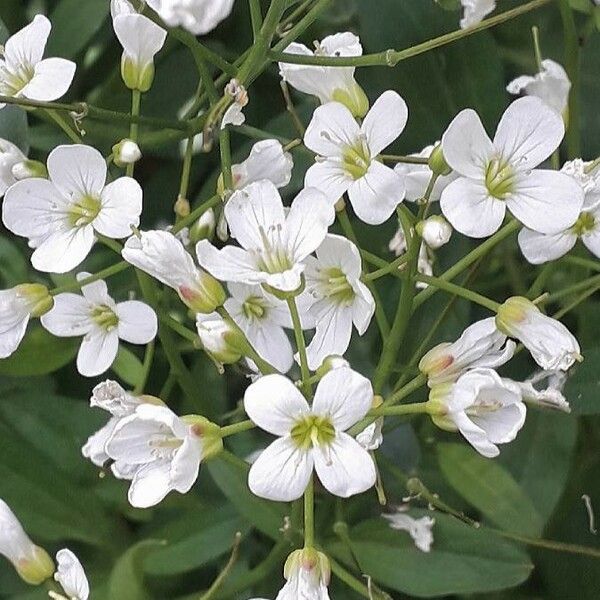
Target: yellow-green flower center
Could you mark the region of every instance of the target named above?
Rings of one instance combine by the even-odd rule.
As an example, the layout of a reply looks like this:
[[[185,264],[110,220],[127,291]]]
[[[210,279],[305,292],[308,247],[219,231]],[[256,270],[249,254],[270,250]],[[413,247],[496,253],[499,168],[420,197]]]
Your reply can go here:
[[[355,296],[355,293],[346,276],[340,268],[334,267],[321,270],[323,291],[325,296],[339,304],[352,302]]]
[[[498,199],[504,200],[513,193],[515,188],[516,174],[510,164],[503,160],[495,158],[490,160],[486,168],[485,179],[485,185],[490,195]]]
[[[364,176],[367,172],[371,163],[371,157],[369,148],[365,140],[359,139],[354,145],[345,147],[342,157],[342,166],[346,173],[355,180],[356,180]]]
[[[291,431],[291,438],[298,448],[305,450],[315,446],[321,446],[330,444],[335,439],[335,429],[331,421],[328,417],[315,415],[304,415],[296,421]]]
[[[595,226],[595,219],[592,213],[586,212],[582,212],[579,217],[575,224],[571,228],[572,232],[578,236],[582,236],[584,234],[593,230]]]
[[[271,235],[270,237],[261,226],[260,233],[264,247],[258,251],[258,265],[261,270],[271,274],[284,272],[292,268],[293,264],[288,255],[286,247],[282,235],[282,230],[281,225],[277,225],[270,231]]]
[[[0,92],[4,95],[12,96],[16,95],[30,82],[34,75],[34,66],[27,64],[20,64],[15,71],[10,70],[5,67],[0,70]]]
[[[266,310],[265,303],[264,299],[257,296],[253,296],[246,299],[243,305],[243,311],[245,315],[248,319],[260,319],[264,317]]]
[[[84,226],[89,224],[96,218],[100,211],[101,207],[100,199],[86,194],[70,206],[68,215],[71,226],[76,227]]]
[[[111,308],[105,305],[96,305],[91,312],[91,317],[96,324],[105,330],[109,331],[118,325],[119,320],[118,317]]]

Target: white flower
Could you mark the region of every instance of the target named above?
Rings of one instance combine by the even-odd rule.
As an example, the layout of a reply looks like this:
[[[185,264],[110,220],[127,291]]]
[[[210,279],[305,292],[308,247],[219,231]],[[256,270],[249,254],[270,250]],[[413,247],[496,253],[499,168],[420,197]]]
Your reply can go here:
[[[555,151],[564,136],[564,124],[562,118],[539,99],[531,96],[518,99],[508,107],[499,123],[493,143],[488,137],[476,112],[470,109],[463,110],[454,119],[442,139],[443,152],[447,163],[461,176],[442,191],[441,209],[455,229],[468,236],[478,238],[490,235],[500,227],[507,209],[526,226],[541,233],[555,234],[575,224],[583,202],[583,192],[580,185],[565,173],[534,168]]]
[[[318,189],[306,188],[299,193],[286,216],[280,196],[274,184],[268,181],[259,181],[233,193],[223,210],[232,235],[243,248],[230,245],[218,251],[208,240],[201,240],[196,247],[199,263],[217,278],[224,281],[254,284],[268,284],[279,291],[294,291],[301,285],[301,275],[305,268],[303,260],[321,244],[335,215],[333,206]]]
[[[355,67],[338,67],[295,64],[280,62],[279,66],[281,78],[298,91],[318,97],[322,104],[333,101],[341,102],[351,111],[354,116],[362,117],[366,114],[369,104],[368,99],[354,78]],[[343,57],[361,56],[363,52],[359,37],[349,32],[345,32],[328,36],[319,42],[315,42],[315,48],[314,52],[302,44],[294,42],[285,48],[284,53],[310,56]]]
[[[575,338],[562,323],[542,313],[535,304],[523,297],[511,297],[499,307],[496,318],[496,325],[500,331],[511,337],[518,339],[529,351],[537,364],[545,370],[559,370],[566,371],[577,361],[581,361],[580,346]]]
[[[263,140],[254,144],[247,159],[241,163],[232,165],[232,172],[234,189],[241,189],[251,183],[263,180],[269,180],[278,188],[285,187],[290,182],[293,165],[293,161],[290,153],[284,151],[281,143],[277,140]]]
[[[494,317],[490,317],[477,322],[465,329],[459,339],[452,343],[441,343],[433,348],[423,356],[419,364],[420,371],[428,376],[428,385],[432,387],[439,384],[454,381],[466,370],[481,367],[496,368],[508,362],[512,357],[517,345],[497,329]]]
[[[7,358],[17,349],[25,334],[27,326],[31,317],[39,317],[52,307],[53,302],[46,287],[40,284],[22,284],[9,289],[0,291],[0,358]]]
[[[316,370],[328,355],[343,355],[349,346],[353,325],[361,336],[366,332],[375,310],[375,302],[371,293],[361,281],[362,265],[358,248],[350,241],[339,235],[328,234],[316,251],[316,258],[311,256],[306,259],[306,287],[303,296],[307,309],[316,324],[316,333],[307,349],[308,364],[311,370]]]
[[[513,441],[525,422],[526,410],[519,387],[512,381],[500,378],[494,370],[485,368],[471,370],[460,376],[455,383],[436,385],[431,389],[429,397],[430,413],[435,424],[444,429],[451,431],[459,431],[474,448],[482,455],[489,458],[497,456],[499,452],[497,445]]]
[[[422,200],[425,194],[433,173],[429,166],[425,164],[398,163],[393,169],[404,178],[406,190],[406,200],[416,202]],[[434,202],[440,199],[442,191],[453,181],[459,176],[456,173],[452,172],[447,175],[438,176],[431,192],[429,201]],[[429,159],[434,149],[438,146],[439,142],[424,148],[421,152],[409,155],[416,157]]]
[[[472,26],[478,23],[496,8],[496,0],[460,0],[464,10],[463,16],[460,22],[460,27],[464,29]]]
[[[32,585],[39,585],[53,574],[54,568],[53,562],[44,549],[35,545],[27,535],[19,521],[10,508],[4,501],[0,499],[0,554],[7,558],[13,565],[20,577],[26,582]]]
[[[198,313],[196,316],[196,324],[198,335],[202,344],[203,349],[217,362],[223,364],[232,364],[238,362],[241,358],[243,353],[241,348],[238,343],[238,335],[234,327],[229,323],[217,312],[207,314]]]
[[[106,185],[107,169],[106,163],[100,152],[91,147],[82,145],[56,147],[48,157],[47,164],[49,179],[33,178],[18,182],[7,191],[2,210],[2,216],[5,226],[15,234],[29,238],[30,246],[36,248],[30,260],[37,270],[54,273],[63,273],[71,270],[83,261],[93,246],[96,233],[112,238],[122,238],[131,234],[131,226],[137,226],[142,208],[142,190],[138,183],[131,177],[121,177]]]
[[[149,397],[139,397],[125,391],[120,384],[111,380],[105,380],[94,387],[90,401],[90,406],[100,408],[110,413],[111,417],[107,423],[100,429],[89,437],[82,449],[82,455],[90,459],[93,464],[102,467],[110,458],[106,452],[105,447],[117,424],[121,419],[134,413],[135,409]]]
[[[228,17],[234,4],[234,0],[146,0],[148,5],[159,14],[165,23],[171,27],[181,26],[195,35],[203,35],[211,31],[223,20]]]
[[[16,165],[25,163],[28,159],[23,152],[14,144],[7,140],[0,138],[0,198],[5,195],[6,190],[12,186],[17,180],[13,171]]]
[[[205,442],[204,437],[209,425],[197,421],[188,423],[176,415],[168,407],[143,404],[136,409],[135,413],[120,420],[106,446],[106,452],[115,461],[128,464],[134,467],[131,484],[128,495],[129,501],[133,507],[146,508],[158,504],[170,491],[175,490],[181,493],[186,493],[190,490],[197,478],[201,461],[205,456],[209,447]]]
[[[224,89],[225,95],[228,95],[233,99],[233,103],[228,107],[223,115],[220,128],[223,129],[228,125],[239,126],[245,122],[245,116],[243,112],[244,107],[247,105],[249,100],[247,92],[244,86],[239,83],[236,79],[231,79]]]
[[[593,169],[590,173],[585,170],[594,163],[577,160],[566,162],[561,171],[574,178],[583,188],[585,196],[583,205],[578,218],[574,225],[554,234],[542,234],[524,227],[520,232],[518,238],[519,245],[526,259],[533,264],[540,264],[557,259],[569,252],[575,245],[579,238],[596,257],[600,258],[600,171]]]
[[[141,159],[142,154],[138,145],[136,142],[130,139],[124,139],[113,146],[112,150],[114,163],[120,167],[135,163]]]
[[[84,376],[91,377],[101,374],[109,368],[116,358],[120,339],[135,344],[148,344],[157,334],[157,318],[153,309],[140,301],[128,301],[116,303],[108,293],[106,282],[99,280],[81,287],[82,295],[67,293],[58,294],[54,299],[54,308],[41,317],[42,325],[52,334],[61,337],[84,336],[77,356],[77,369]],[[79,273],[76,278],[81,281],[90,275],[86,273]]]
[[[541,69],[534,77],[525,75],[517,78],[508,84],[507,91],[512,94],[517,95],[523,92],[527,95],[535,96],[539,98],[543,101],[551,108],[562,116],[567,108],[569,93],[571,87],[571,83],[567,74],[563,67],[558,63],[550,59],[542,60]]]
[[[448,222],[441,215],[433,215],[416,225],[416,230],[430,249],[438,249],[450,241],[452,233],[452,228]]]
[[[382,431],[384,420],[382,417],[377,419],[367,427],[355,437],[356,441],[367,451],[373,451],[378,449],[383,443],[383,435]]]
[[[329,561],[325,555],[312,548],[305,548],[291,553],[286,561],[284,568],[284,575],[287,581],[275,600],[330,600],[327,587],[329,583],[331,574]]]
[[[386,91],[377,99],[360,126],[347,108],[338,102],[330,102],[316,109],[305,133],[304,142],[307,147],[317,153],[316,163],[307,170],[304,185],[322,190],[333,205],[347,192],[355,213],[364,222],[374,225],[383,223],[390,217],[405,195],[404,179],[391,168],[376,160],[377,155],[397,138],[404,129],[408,118],[408,109],[403,99],[395,91]]]
[[[398,511],[392,514],[383,514],[382,517],[388,521],[390,528],[397,530],[408,532],[413,540],[416,547],[423,552],[430,552],[433,541],[433,536],[432,529],[435,522],[434,518],[426,516],[419,518],[414,518],[404,512],[406,508],[401,506]]]
[[[167,32],[148,18],[139,14],[120,14],[113,18],[113,27],[116,35],[124,50],[121,61],[121,73],[124,81],[128,88],[135,89],[145,92],[149,90],[154,78],[154,57],[162,48],[166,39]]]
[[[242,330],[250,343],[260,356],[275,367],[279,371],[285,373],[290,369],[293,363],[293,349],[283,327],[293,328],[287,305],[270,294],[266,294],[259,285],[249,285],[237,283],[231,283],[227,286],[232,296],[226,301],[224,306],[237,324]]]
[[[73,62],[60,58],[42,59],[51,28],[51,22],[43,15],[36,15],[32,22],[12,36],[7,40],[0,56],[0,94],[5,96],[22,97],[39,101],[53,101],[63,96],[69,88],[74,77],[76,66]],[[0,108],[5,106],[1,103]]]
[[[122,251],[122,256],[126,261],[145,272],[176,291],[182,301],[190,308],[196,312],[209,313],[213,311],[225,301],[225,294],[220,284],[207,273],[198,268],[180,240],[175,235],[166,231],[156,230],[143,232],[129,238],[126,242]]]
[[[562,390],[566,382],[566,373],[559,371],[541,371],[529,379],[523,382],[513,382],[520,388],[524,401],[528,403],[569,413],[571,412],[570,406],[563,394]],[[544,389],[537,389],[545,385]]]
[[[120,15],[132,14],[136,14],[137,12],[134,7],[129,0],[111,0],[110,4],[110,8],[111,16],[113,20]]]
[[[56,556],[58,566],[54,578],[62,587],[67,596],[67,600],[88,600],[90,590],[88,581],[82,565],[74,553],[67,549],[60,549]],[[55,597],[62,598],[60,595]]]
[[[354,371],[342,367],[328,372],[319,383],[311,407],[295,385],[282,375],[266,375],[248,387],[243,401],[248,417],[261,428],[278,437],[260,456],[251,467],[248,481],[251,491],[260,497],[280,501],[290,501],[302,497],[314,469],[324,487],[335,496],[348,497],[365,491],[374,485],[376,478],[375,466],[369,454],[345,431],[363,418],[371,407],[373,394],[370,382]]]

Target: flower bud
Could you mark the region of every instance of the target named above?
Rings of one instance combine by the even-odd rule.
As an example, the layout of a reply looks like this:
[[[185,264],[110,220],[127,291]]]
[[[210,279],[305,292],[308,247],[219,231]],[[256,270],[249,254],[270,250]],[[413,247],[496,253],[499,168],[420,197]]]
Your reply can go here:
[[[286,561],[284,568],[284,576],[287,580],[286,587],[295,590],[298,594],[298,598],[312,598],[322,597],[318,593],[325,589],[329,583],[331,576],[331,570],[329,561],[326,555],[313,548],[305,548],[291,553]]]
[[[459,431],[456,425],[448,416],[448,406],[447,402],[453,389],[453,383],[443,383],[434,386],[430,391],[428,400],[426,404],[427,412],[436,426],[445,431],[454,432]]]
[[[29,314],[33,317],[39,317],[51,310],[54,304],[54,300],[50,295],[47,287],[41,284],[34,283],[30,284],[23,284],[17,285],[14,289],[16,294],[26,301],[29,310]]]
[[[124,167],[128,165],[136,163],[143,156],[136,142],[129,139],[123,139],[112,147],[113,157],[114,163],[119,167]]]
[[[210,208],[200,216],[198,220],[190,227],[190,239],[193,244],[203,239],[212,239],[214,235],[216,227],[216,219],[214,210]]]
[[[448,243],[452,234],[452,227],[444,217],[440,215],[434,215],[416,224],[416,232],[421,236],[424,242],[432,249],[437,249]]]
[[[452,172],[452,168],[448,165],[443,154],[442,145],[441,144],[437,144],[431,153],[428,160],[428,165],[433,173],[439,176],[444,176],[448,175]]]
[[[369,100],[363,89],[357,82],[353,81],[353,85],[346,88],[339,88],[334,90],[332,96],[332,100],[342,104],[348,108],[354,117],[361,118],[365,116],[369,109]]]
[[[26,583],[33,585],[39,585],[52,576],[54,569],[54,563],[45,550],[35,545],[26,534],[17,518],[5,502],[0,499],[0,553],[12,563],[18,574]]]
[[[174,205],[174,212],[179,218],[184,218],[190,215],[191,209],[190,205],[189,200],[179,195]]]
[[[182,301],[193,311],[197,313],[209,314],[224,303],[226,298],[226,294],[220,282],[206,272],[199,271],[194,287],[180,286],[178,289],[178,293]]]
[[[350,366],[347,360],[345,360],[342,356],[336,355],[330,355],[325,358],[322,363],[318,368],[316,372],[317,376],[321,378],[326,375],[330,371],[342,367],[348,367]]]
[[[232,364],[238,362],[244,354],[243,349],[246,342],[238,330],[228,323],[217,313],[210,314],[198,314],[196,323],[198,334],[204,349],[207,352],[218,362],[222,364]]]
[[[182,420],[191,426],[192,433],[201,440],[202,452],[201,460],[204,461],[218,455],[223,449],[223,444],[219,426],[204,417],[197,415],[182,416]]]
[[[22,180],[35,177],[40,178],[48,178],[48,173],[45,165],[39,161],[27,159],[23,161],[18,162],[12,166],[11,173],[15,180],[19,181]]]

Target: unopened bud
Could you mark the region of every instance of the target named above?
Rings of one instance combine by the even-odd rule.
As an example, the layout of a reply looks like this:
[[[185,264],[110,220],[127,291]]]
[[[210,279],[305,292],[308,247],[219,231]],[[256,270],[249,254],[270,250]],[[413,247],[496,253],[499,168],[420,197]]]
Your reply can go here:
[[[189,201],[185,198],[179,195],[174,205],[174,211],[177,216],[181,218],[184,218],[190,215],[191,209]]]
[[[421,236],[424,242],[432,249],[437,249],[448,243],[452,234],[452,227],[444,217],[440,215],[434,215],[416,224],[416,232]]]
[[[495,320],[497,328],[506,335],[511,336],[516,336],[515,326],[527,319],[528,313],[532,312],[539,313],[539,310],[534,303],[524,297],[512,297],[507,299],[504,303],[500,305],[497,311],[497,315]]]
[[[181,286],[178,289],[178,293],[181,299],[193,312],[197,313],[208,314],[213,312],[225,302],[226,294],[220,282],[206,272],[201,272],[193,287]]]
[[[452,168],[448,165],[443,154],[443,150],[441,144],[437,144],[431,153],[428,160],[428,165],[432,172],[437,175],[442,176],[448,175],[452,172]]]
[[[205,461],[219,454],[223,449],[223,444],[219,426],[204,417],[197,415],[189,415],[182,417],[183,421],[190,425],[191,433],[201,441],[202,453],[201,461]]]
[[[12,166],[11,171],[12,176],[18,181],[34,177],[41,178],[48,178],[48,173],[45,165],[38,161],[28,159],[17,163]]]
[[[119,167],[124,167],[128,165],[133,164],[140,160],[142,154],[137,143],[135,141],[128,139],[123,139],[112,147],[113,157],[114,163]]]
[[[190,227],[190,240],[194,244],[203,239],[210,239],[214,236],[216,225],[215,211],[211,208],[210,208],[200,216],[198,220]]]
[[[197,315],[197,331],[204,349],[207,352],[218,362],[222,364],[232,364],[238,362],[243,355],[243,348],[246,342],[241,333],[216,313],[208,315]]]
[[[361,118],[365,116],[369,109],[369,99],[360,85],[354,81],[352,86],[345,88],[341,88],[335,89],[332,95],[332,100],[340,103],[347,107],[354,117]]]

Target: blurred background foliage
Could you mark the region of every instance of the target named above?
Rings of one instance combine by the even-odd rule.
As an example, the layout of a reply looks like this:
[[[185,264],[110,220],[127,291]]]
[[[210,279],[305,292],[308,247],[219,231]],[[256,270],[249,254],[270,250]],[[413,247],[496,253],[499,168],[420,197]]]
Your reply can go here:
[[[444,434],[423,417],[392,426],[387,431],[380,464],[390,505],[398,504],[406,494],[406,475],[418,477],[447,504],[483,523],[478,530],[438,511],[431,554],[418,552],[406,533],[389,530],[373,492],[340,504],[325,495],[316,499],[319,539],[332,557],[355,573],[367,573],[395,598],[444,596],[454,598],[596,600],[600,595],[600,560],[516,543],[513,537],[543,538],[598,548],[581,496],[586,493],[600,509],[600,335],[599,300],[596,294],[567,315],[565,322],[581,341],[586,361],[573,370],[566,391],[574,412],[566,416],[531,410],[525,427],[495,462],[482,459],[456,436]],[[274,597],[281,584],[281,565],[291,546],[280,530],[290,507],[253,498],[246,487],[244,463],[220,458],[204,466],[195,489],[184,497],[173,493],[159,507],[143,511],[130,508],[126,500],[126,486],[82,459],[79,448],[106,417],[87,407],[94,381],[79,377],[73,363],[78,340],[53,338],[34,324],[18,353],[0,363],[0,495],[11,505],[34,540],[52,550],[67,545],[77,552],[91,579],[93,599],[199,598],[226,563],[237,530],[243,535],[239,557],[217,598]],[[515,75],[536,72],[530,26],[539,26],[543,56],[564,62],[562,26],[557,6],[552,3],[533,13],[391,67],[362,68],[357,75],[372,101],[386,88],[398,90],[410,106],[409,125],[393,150],[409,154],[438,139],[454,115],[465,106],[475,108],[491,130],[510,99],[504,87]],[[108,0],[1,0],[1,38],[21,27],[38,11],[48,14],[54,26],[47,53],[78,61],[77,77],[68,98],[128,112],[130,100],[119,75],[120,49],[111,29]],[[351,30],[360,35],[366,52],[404,48],[456,29],[460,15],[429,0],[337,0],[301,39],[306,43],[338,31]],[[600,39],[591,0],[573,0],[581,45],[580,115],[583,158],[594,159],[600,152]],[[214,420],[237,408],[247,381],[234,367],[221,377],[207,356],[189,346],[181,348],[197,385],[197,397],[187,401],[175,386],[168,402],[178,413],[202,412]],[[181,167],[178,145],[146,146],[137,174],[144,187],[143,228],[156,227],[172,220]],[[188,51],[171,39],[158,58],[155,84],[143,101],[142,114],[174,119],[196,88],[197,75]],[[541,272],[525,263],[512,236],[469,273],[470,286],[498,300],[528,290]],[[295,135],[281,95],[276,65],[271,67],[251,88],[247,124],[291,139]],[[43,161],[50,148],[68,141],[54,125],[13,106],[0,111],[0,134]],[[252,43],[247,2],[237,0],[232,16],[202,41],[231,61]],[[3,288],[42,277],[30,268],[25,243],[2,232],[0,239],[0,274]],[[440,292],[416,312],[397,367],[399,374],[449,299]],[[190,199],[197,203],[212,196],[219,171],[217,151],[194,159]],[[430,345],[457,337],[465,326],[483,315],[479,309],[457,299]],[[590,275],[585,269],[559,262],[543,268],[538,291],[558,291]],[[349,357],[354,368],[369,376],[379,353],[379,340],[375,333],[354,339]],[[86,142],[108,154],[111,145],[127,134],[125,129],[85,120]],[[28,589],[5,563],[0,570],[0,597],[27,600],[45,597],[45,591]],[[387,245],[395,230],[394,220],[377,229],[356,223],[362,245],[388,259]],[[142,354],[123,350],[109,375],[126,383],[135,381]],[[470,249],[472,242],[457,234],[436,260],[435,271],[440,273]],[[253,431],[228,441],[229,449],[242,458],[266,441]],[[169,374],[167,362],[158,352],[146,391],[158,395]],[[288,201],[300,187],[309,156],[296,150],[293,182],[284,191]],[[127,270],[109,280],[113,296],[124,298],[137,284]],[[97,247],[83,267],[92,273],[116,260],[109,250]],[[532,360],[521,352],[505,374],[523,379],[533,372]],[[240,129],[232,131],[234,159],[244,159],[253,141]],[[386,309],[396,304],[398,281],[389,277],[380,287]],[[351,600],[358,597],[334,577],[330,596]],[[295,94],[298,109],[306,123],[315,103]],[[566,295],[548,308],[551,312],[568,305],[575,296]],[[185,318],[180,305],[166,292],[176,318]],[[499,0],[499,11],[524,3]],[[59,284],[74,276],[51,276]]]

